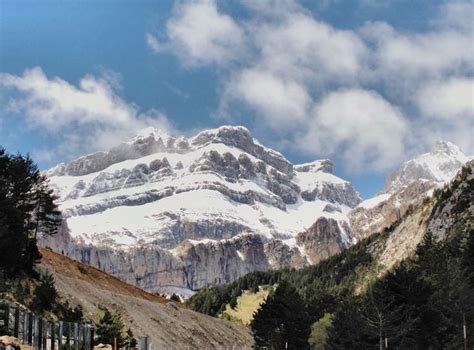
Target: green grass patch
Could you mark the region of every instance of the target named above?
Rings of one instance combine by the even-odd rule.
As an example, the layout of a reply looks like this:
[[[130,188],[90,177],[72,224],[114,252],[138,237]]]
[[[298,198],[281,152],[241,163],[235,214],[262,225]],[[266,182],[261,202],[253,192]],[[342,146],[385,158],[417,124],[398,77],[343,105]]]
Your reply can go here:
[[[232,309],[228,303],[225,310],[221,315],[221,318],[241,322],[246,325],[249,325],[253,318],[254,311],[257,311],[264,302],[273,287],[269,286],[260,287],[258,293],[252,293],[251,291],[247,290],[242,293],[242,295],[237,298],[237,305],[235,309]]]

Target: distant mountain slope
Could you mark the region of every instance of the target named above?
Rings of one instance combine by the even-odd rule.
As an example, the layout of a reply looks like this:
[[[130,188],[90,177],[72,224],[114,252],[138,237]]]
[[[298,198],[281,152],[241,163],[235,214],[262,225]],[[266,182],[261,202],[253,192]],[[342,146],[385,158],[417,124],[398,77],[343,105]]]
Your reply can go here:
[[[61,297],[65,298],[73,305],[79,303],[83,306],[86,317],[98,318],[98,307],[101,306],[120,311],[127,326],[132,328],[137,336],[146,335],[150,336],[154,345],[160,348],[172,349],[197,348],[220,348],[234,346],[251,346],[253,342],[247,328],[242,325],[209,317],[189,310],[163,298],[146,292],[134,286],[125,283],[93,267],[80,263],[60,254],[41,249],[42,259],[41,268],[47,269],[54,275],[56,287]]]
[[[384,192],[372,198],[364,201],[351,211],[348,215],[353,233],[356,238],[360,239],[370,236],[373,232],[378,232],[391,225],[402,217],[412,207],[432,195],[434,190],[442,187],[453,179],[456,174],[472,157],[467,156],[455,145],[449,142],[437,141],[431,151],[406,162],[393,174],[387,179]]]
[[[318,261],[353,244],[354,240],[346,213],[362,200],[350,183],[332,174],[333,164],[328,159],[300,165],[293,165],[279,153],[263,146],[244,127],[225,126],[217,129],[206,130],[191,138],[174,138],[154,129],[147,129],[128,142],[123,143],[107,152],[98,152],[58,166],[47,172],[51,182],[60,195],[60,205],[65,221],[61,235],[40,243],[79,260],[101,268],[129,282],[150,290],[163,290],[179,288],[184,293],[210,285],[228,283],[248,272],[288,266],[301,267]]]

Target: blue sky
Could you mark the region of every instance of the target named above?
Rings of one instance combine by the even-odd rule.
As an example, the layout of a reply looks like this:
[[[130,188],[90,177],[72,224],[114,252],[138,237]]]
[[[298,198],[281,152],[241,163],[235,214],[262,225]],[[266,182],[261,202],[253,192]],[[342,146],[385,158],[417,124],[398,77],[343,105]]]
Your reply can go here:
[[[170,1],[0,1],[0,144],[11,151],[30,152],[43,169],[85,153],[107,148],[129,137],[140,128],[153,125],[174,133],[191,135],[202,129],[227,124],[244,124],[265,144],[277,149],[295,163],[330,157],[335,161],[337,174],[353,182],[365,198],[381,189],[386,176],[403,161],[428,150],[435,139],[446,139],[459,145],[466,153],[474,154],[473,61],[473,1],[338,0],[310,1]]]

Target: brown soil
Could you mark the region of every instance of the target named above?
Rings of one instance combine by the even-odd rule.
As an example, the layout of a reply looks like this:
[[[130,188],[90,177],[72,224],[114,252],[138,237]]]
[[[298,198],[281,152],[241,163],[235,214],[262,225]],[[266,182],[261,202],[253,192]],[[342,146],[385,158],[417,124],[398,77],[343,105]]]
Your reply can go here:
[[[151,294],[136,287],[125,283],[116,278],[88,265],[82,264],[65,256],[41,248],[43,257],[41,267],[50,271],[54,275],[56,286],[62,298],[69,301],[71,305],[81,304],[86,317],[95,320],[101,317],[99,306],[120,312],[127,326],[132,328],[137,336],[147,335],[151,338],[152,344],[156,349],[222,349],[227,347],[244,348],[250,348],[253,342],[248,328],[240,324],[221,320],[189,310],[181,304],[169,301],[159,296]]]

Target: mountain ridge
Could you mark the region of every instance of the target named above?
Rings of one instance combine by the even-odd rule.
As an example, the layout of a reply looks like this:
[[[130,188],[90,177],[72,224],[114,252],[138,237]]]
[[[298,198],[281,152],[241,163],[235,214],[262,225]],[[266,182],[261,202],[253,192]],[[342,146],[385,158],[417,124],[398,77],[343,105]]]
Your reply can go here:
[[[215,129],[205,130],[190,138],[175,138],[155,129],[147,129],[132,139],[106,152],[98,152],[48,170],[51,183],[60,195],[60,206],[65,218],[59,237],[55,239],[43,238],[41,243],[85,263],[100,267],[124,280],[151,291],[179,290],[183,296],[203,287],[228,283],[248,272],[291,266],[298,268],[316,263],[348,247],[383,226],[378,223],[388,198],[375,199],[365,204],[351,183],[333,175],[334,165],[332,161],[324,159],[302,164],[292,164],[280,153],[260,144],[244,126],[225,126]],[[431,189],[430,181],[416,181],[391,192],[392,202],[408,198],[407,202],[418,200]],[[395,203],[389,211],[385,224],[389,225],[400,216],[400,209]],[[454,145],[445,143],[447,148],[457,154]],[[437,152],[444,155],[448,152],[439,145]]]

